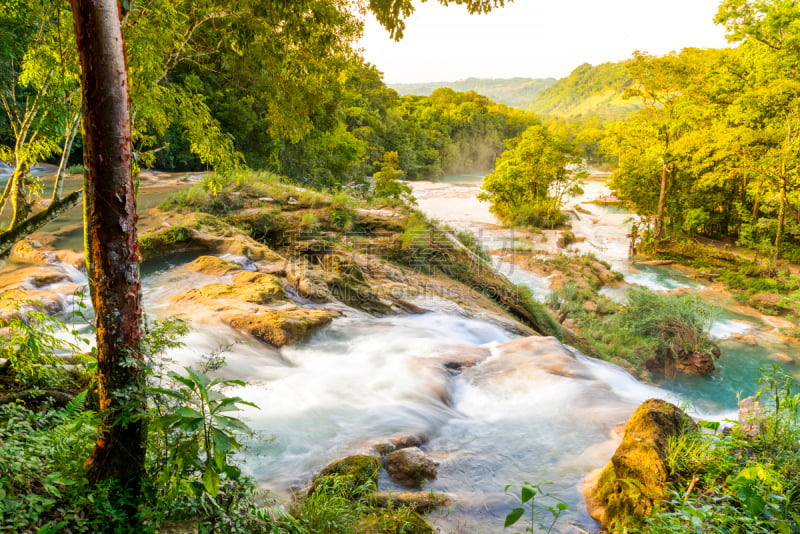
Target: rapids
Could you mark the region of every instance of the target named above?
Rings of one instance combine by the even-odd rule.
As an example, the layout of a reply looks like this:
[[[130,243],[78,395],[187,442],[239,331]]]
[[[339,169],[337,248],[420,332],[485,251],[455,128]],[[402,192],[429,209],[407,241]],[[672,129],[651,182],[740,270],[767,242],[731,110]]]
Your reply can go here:
[[[324,464],[350,454],[367,451],[375,441],[399,435],[424,436],[429,441],[422,447],[439,462],[439,477],[426,487],[455,495],[454,508],[434,515],[433,522],[442,532],[501,533],[505,515],[515,504],[503,492],[505,485],[540,480],[554,482],[548,489],[576,510],[566,519],[592,532],[598,527],[586,513],[579,485],[589,471],[604,466],[620,441],[613,431],[645,398],[657,397],[686,406],[694,416],[717,420],[735,417],[737,397],[755,393],[757,370],[776,352],[792,354],[793,350],[769,334],[769,328],[756,319],[725,311],[712,327],[723,349],[719,372],[710,377],[674,378],[655,386],[642,384],[618,367],[569,350],[581,372],[579,378],[502,368],[502,344],[518,337],[495,324],[466,317],[456,305],[435,297],[421,296],[412,302],[430,311],[420,315],[376,317],[342,306],[343,316],[295,346],[273,349],[222,324],[192,316],[197,327],[184,339],[186,345],[167,354],[176,367],[198,363],[200,356],[227,346],[225,376],[247,380],[248,385],[236,394],[260,406],[242,413],[257,434],[247,442],[242,458],[260,485],[287,499],[290,490],[302,487]],[[521,239],[546,249],[555,245],[556,232],[536,236],[499,226],[487,206],[476,199],[482,175],[452,176],[442,183],[412,182],[421,210],[457,228],[473,231],[487,250],[513,247]],[[677,268],[632,265],[627,258],[628,213],[618,209],[581,203],[590,214],[576,213],[572,231],[586,240],[569,247],[578,252],[592,252],[622,273],[627,281],[660,290],[701,287]],[[183,270],[180,266],[197,256],[183,255],[145,265],[143,280],[145,309],[151,318],[167,318],[173,313],[166,303],[177,292],[225,279]],[[491,351],[487,363],[504,371],[488,375],[479,367],[451,374],[440,364],[440,357],[460,353],[478,346]],[[548,279],[499,260],[495,266],[515,282],[529,285],[538,299],[547,298]],[[47,229],[56,247],[80,248],[75,214]],[[607,193],[604,182],[589,182],[579,203]],[[144,191],[141,201],[152,205],[162,198],[165,190]],[[736,341],[734,334],[752,336],[756,343]],[[624,291],[609,290],[610,297],[624,299]],[[381,490],[393,486],[386,478],[380,478]],[[243,258],[228,258],[248,267]]]

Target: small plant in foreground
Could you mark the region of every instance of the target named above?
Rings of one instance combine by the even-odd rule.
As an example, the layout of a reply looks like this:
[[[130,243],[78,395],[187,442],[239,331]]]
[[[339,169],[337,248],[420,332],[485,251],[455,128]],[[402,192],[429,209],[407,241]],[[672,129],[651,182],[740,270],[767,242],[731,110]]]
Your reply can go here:
[[[523,516],[527,516],[525,533],[534,533],[536,526],[550,534],[553,530],[561,516],[570,509],[564,501],[542,489],[545,484],[553,484],[548,482],[537,481],[536,485],[525,481],[519,488],[519,496],[513,495],[519,502],[520,506],[512,509],[506,516],[504,528],[512,526],[518,522]],[[541,501],[537,507],[536,500],[537,494],[541,500],[546,500],[552,504],[546,504]],[[513,485],[507,485],[504,492],[508,494]],[[539,508],[545,509],[549,516],[544,512]]]

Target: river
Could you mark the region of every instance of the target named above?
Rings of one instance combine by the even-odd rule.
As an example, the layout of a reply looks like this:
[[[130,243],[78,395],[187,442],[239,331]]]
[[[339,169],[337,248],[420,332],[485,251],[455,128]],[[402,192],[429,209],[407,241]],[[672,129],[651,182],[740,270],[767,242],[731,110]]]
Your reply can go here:
[[[775,352],[794,354],[794,349],[780,342],[760,320],[726,311],[712,327],[724,351],[714,376],[664,380],[658,387],[641,383],[616,366],[574,353],[589,375],[583,379],[509,372],[501,378],[473,373],[449,374],[431,362],[441,355],[466,350],[464,346],[495,348],[517,336],[492,323],[466,317],[439,300],[425,296],[414,302],[431,311],[421,315],[376,317],[344,307],[343,316],[295,346],[275,350],[220,324],[200,323],[185,340],[186,347],[169,352],[176,366],[196,363],[199,355],[227,345],[225,375],[247,380],[249,385],[237,394],[261,407],[244,411],[243,417],[258,433],[247,442],[242,458],[261,486],[285,498],[290,489],[300,487],[327,462],[367,449],[374,441],[397,435],[421,435],[429,439],[423,448],[439,462],[439,477],[426,487],[455,495],[456,505],[432,518],[442,532],[501,533],[504,516],[515,504],[504,493],[505,485],[542,480],[554,483],[547,488],[574,509],[565,520],[592,532],[599,528],[586,512],[579,486],[588,472],[607,463],[619,440],[614,431],[645,398],[657,397],[688,406],[693,415],[718,420],[735,417],[737,397],[755,393],[757,370]],[[555,243],[556,232],[545,232],[544,237],[501,227],[477,195],[482,175],[453,176],[441,183],[412,183],[421,210],[455,227],[475,232],[489,251],[522,243],[546,245]],[[623,274],[626,281],[657,289],[699,286],[677,269],[636,266],[627,261],[627,213],[618,209],[582,204],[590,213],[573,222],[573,231],[586,240],[571,247],[577,252],[591,251]],[[168,317],[172,309],[164,304],[172,294],[220,279],[180,269],[192,256],[185,255],[145,266],[143,283],[145,308],[150,317]],[[541,299],[549,292],[547,279],[499,261],[497,266],[515,282],[528,284]],[[47,228],[57,246],[78,249],[80,241],[74,217]],[[578,203],[605,193],[605,183],[592,180]],[[167,188],[144,193],[142,203],[157,203],[168,189],[177,187],[177,179]],[[733,333],[751,333],[759,343],[749,345],[730,338]],[[381,477],[381,489],[392,488],[390,481]],[[797,373],[797,360],[787,366]],[[243,258],[231,258],[247,266]]]

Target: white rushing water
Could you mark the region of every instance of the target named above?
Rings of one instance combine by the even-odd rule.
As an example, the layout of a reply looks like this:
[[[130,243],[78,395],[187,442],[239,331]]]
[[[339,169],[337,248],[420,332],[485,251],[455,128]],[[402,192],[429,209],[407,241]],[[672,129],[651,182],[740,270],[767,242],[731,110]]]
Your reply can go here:
[[[428,440],[423,448],[439,462],[439,477],[426,487],[451,493],[457,498],[453,510],[433,518],[442,532],[503,532],[503,519],[514,503],[502,493],[505,485],[542,480],[555,483],[547,488],[575,509],[567,519],[592,532],[598,526],[586,515],[580,490],[581,480],[592,470],[604,466],[617,446],[613,428],[624,422],[639,403],[651,396],[686,405],[697,416],[718,421],[732,416],[731,403],[720,399],[735,398],[737,383],[728,379],[732,372],[753,373],[747,366],[725,362],[726,378],[699,379],[691,384],[664,384],[668,389],[642,384],[617,366],[589,358],[570,348],[580,372],[573,377],[541,372],[526,366],[503,366],[497,346],[518,337],[490,322],[465,317],[455,306],[432,301],[415,303],[433,311],[418,315],[375,317],[339,306],[345,315],[295,346],[275,349],[221,324],[211,313],[194,309],[187,316],[195,328],[185,340],[186,346],[168,353],[175,366],[196,365],[202,357],[228,345],[224,375],[248,381],[249,385],[236,393],[261,409],[247,409],[242,416],[258,432],[242,456],[260,485],[285,496],[289,489],[301,487],[325,464],[349,454],[367,451],[376,441],[396,436],[423,436]],[[589,212],[573,223],[573,231],[587,239],[571,248],[592,252],[624,274],[626,280],[659,290],[697,285],[676,270],[631,265],[627,260],[627,214],[588,204]],[[420,208],[458,227],[475,230],[495,248],[509,242],[506,230],[492,225],[495,221],[485,205],[473,198],[478,189],[473,181],[451,186],[436,184],[420,190]],[[149,317],[169,317],[173,312],[168,299],[177,292],[229,279],[190,272],[179,266],[192,258],[178,257],[143,277],[144,301]],[[487,349],[493,353],[486,362],[461,373],[450,373],[441,364],[442,357]],[[549,279],[508,264],[497,264],[512,280],[529,286],[541,301],[549,294]],[[720,339],[753,331],[753,325],[737,318],[727,317],[716,320],[711,334]],[[602,186],[590,184],[584,197],[602,194]],[[241,258],[228,257],[248,268],[253,267]],[[71,273],[74,282],[82,283],[79,274]],[[615,298],[624,298],[624,292],[608,294]],[[381,479],[382,488],[392,484]]]

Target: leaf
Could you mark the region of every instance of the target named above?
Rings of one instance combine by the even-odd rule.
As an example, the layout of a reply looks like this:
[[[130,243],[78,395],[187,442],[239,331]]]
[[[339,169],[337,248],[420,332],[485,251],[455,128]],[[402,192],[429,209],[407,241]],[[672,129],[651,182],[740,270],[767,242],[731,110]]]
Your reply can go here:
[[[200,412],[193,408],[184,406],[178,409],[175,413],[182,418],[187,419],[194,419],[198,418],[203,419],[203,415]]]
[[[522,504],[526,503],[532,499],[536,494],[536,490],[526,486],[521,487],[521,502]]]
[[[192,400],[179,391],[163,388],[154,387],[150,387],[145,390],[149,393],[156,393],[168,396],[174,398],[183,402],[189,402]]]
[[[708,421],[704,421],[700,420],[702,421],[698,421],[698,426],[709,429],[716,433],[720,426],[720,422],[716,421],[712,422]]]
[[[742,486],[737,490],[737,494],[744,506],[745,512],[751,517],[758,517],[762,515],[765,509],[766,504],[759,494],[754,490],[752,486],[746,485],[748,486]]]
[[[207,375],[194,369],[191,367],[185,367],[185,369],[188,374],[201,388],[203,392],[207,393],[208,387],[211,381]]]
[[[505,521],[504,528],[511,526],[517,522],[525,512],[524,508],[513,508],[506,517]]]
[[[214,446],[215,452],[225,456],[230,449],[232,445],[230,437],[224,432],[216,428],[212,428],[211,433],[212,441]]]
[[[252,430],[244,423],[236,418],[232,418],[227,416],[214,416],[213,419],[219,426],[223,428],[227,428],[250,435],[252,434]]]
[[[219,492],[219,482],[220,482],[218,473],[212,468],[208,468],[204,471],[202,479],[204,488],[207,493],[209,493],[212,497],[216,497]]]
[[[196,390],[196,384],[189,378],[183,376],[173,371],[168,372],[168,376],[181,383],[188,387],[190,391]]]

